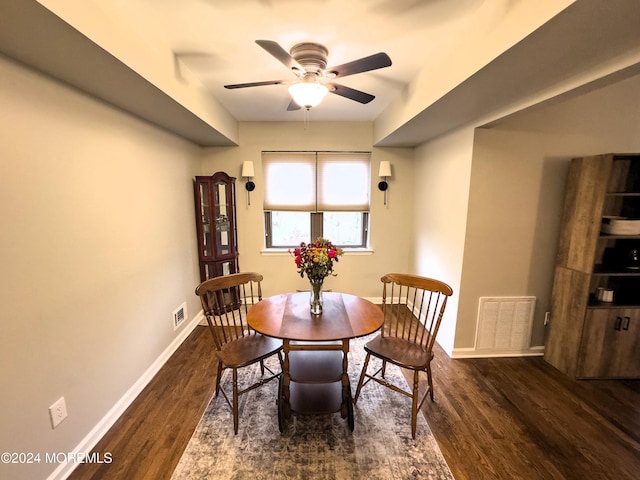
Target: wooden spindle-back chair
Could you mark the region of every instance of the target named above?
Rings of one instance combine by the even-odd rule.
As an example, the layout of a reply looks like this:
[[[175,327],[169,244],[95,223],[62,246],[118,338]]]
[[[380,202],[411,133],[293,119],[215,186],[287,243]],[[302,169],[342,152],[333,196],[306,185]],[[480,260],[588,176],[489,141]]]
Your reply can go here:
[[[196,289],[196,294],[200,297],[204,313],[214,339],[218,364],[215,396],[222,392],[225,399],[233,411],[234,433],[238,432],[238,397],[280,376],[280,372],[275,373],[264,364],[264,360],[277,353],[281,367],[282,363],[282,341],[261,335],[250,328],[246,322],[246,315],[251,306],[262,299],[261,283],[263,279],[263,275],[253,272],[246,272],[211,278],[201,283]],[[238,389],[238,369],[260,362],[261,380],[240,391]],[[232,369],[233,392],[232,403],[220,385],[222,373],[227,368]],[[270,373],[265,379],[265,369]]]
[[[453,292],[450,286],[438,280],[407,274],[393,273],[382,276],[384,322],[379,335],[365,345],[366,355],[354,400],[356,404],[363,387],[371,380],[402,394],[412,398],[411,426],[412,437],[415,439],[417,414],[428,394],[434,401],[431,362],[433,355],[433,348],[448,298]],[[402,387],[390,383],[384,378],[387,362],[413,371],[413,384],[410,392]],[[419,374],[422,370],[426,373],[428,382],[427,391],[419,402]],[[372,355],[382,360],[382,366],[371,375],[366,372]]]

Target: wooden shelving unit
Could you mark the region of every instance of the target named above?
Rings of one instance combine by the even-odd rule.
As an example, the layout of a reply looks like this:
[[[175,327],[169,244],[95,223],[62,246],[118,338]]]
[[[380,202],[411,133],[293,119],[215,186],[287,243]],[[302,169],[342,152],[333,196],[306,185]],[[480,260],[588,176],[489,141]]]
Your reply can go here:
[[[640,154],[607,154],[573,159],[570,166],[552,298],[550,328],[546,343],[544,359],[569,376],[576,378],[640,378],[640,269],[629,261],[629,253],[635,249],[640,250],[640,235],[610,235],[601,233],[603,216],[617,216],[640,220]],[[599,301],[595,293],[599,288],[613,291],[613,302]]]

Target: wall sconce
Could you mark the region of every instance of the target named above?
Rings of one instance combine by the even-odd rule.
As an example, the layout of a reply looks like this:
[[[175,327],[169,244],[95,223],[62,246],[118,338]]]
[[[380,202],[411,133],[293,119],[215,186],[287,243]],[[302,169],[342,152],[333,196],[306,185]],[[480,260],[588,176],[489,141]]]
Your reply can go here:
[[[250,192],[255,189],[255,183],[251,179],[255,176],[253,162],[251,161],[244,161],[242,167],[242,171],[241,176],[248,179],[247,180],[245,187],[247,191],[247,202],[250,206]]]
[[[389,161],[381,161],[379,168],[379,177],[384,179],[378,183],[378,189],[384,192],[384,205],[388,204],[387,203],[387,191],[388,187],[387,178],[391,176],[391,166]]]

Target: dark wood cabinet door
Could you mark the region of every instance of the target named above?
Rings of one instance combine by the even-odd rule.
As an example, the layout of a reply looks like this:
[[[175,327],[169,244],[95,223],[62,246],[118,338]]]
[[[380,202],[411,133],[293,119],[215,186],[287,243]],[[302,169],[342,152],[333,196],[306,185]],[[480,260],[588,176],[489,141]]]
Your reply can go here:
[[[640,374],[640,309],[589,309],[585,319],[578,369],[578,378],[637,378]]]

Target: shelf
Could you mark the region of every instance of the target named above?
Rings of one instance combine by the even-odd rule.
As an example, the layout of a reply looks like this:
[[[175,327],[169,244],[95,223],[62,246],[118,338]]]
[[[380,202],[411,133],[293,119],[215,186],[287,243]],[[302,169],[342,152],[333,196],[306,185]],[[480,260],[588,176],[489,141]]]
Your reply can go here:
[[[636,235],[626,235],[608,234],[600,232],[599,238],[604,240],[615,239],[625,239],[636,240],[640,240],[640,234]]]
[[[342,386],[341,382],[335,382],[323,384],[303,384],[292,381],[290,385],[290,403],[292,411],[304,414],[328,414],[340,411],[342,403]]]
[[[631,269],[622,271],[616,270],[607,269],[604,265],[594,265],[594,269],[593,274],[595,276],[629,276],[633,277],[640,276],[640,269]]]
[[[343,368],[343,352],[338,350],[302,351],[296,350],[289,353],[291,380],[300,383],[330,383],[342,380]]]
[[[606,302],[590,301],[586,308],[593,309],[629,309],[640,308],[640,304],[622,304],[614,302]]]
[[[592,309],[629,309],[640,308],[640,303],[634,299],[626,302],[616,298],[614,293],[614,302],[605,302],[597,300],[596,299],[595,295],[591,294],[588,299],[587,308]]]

